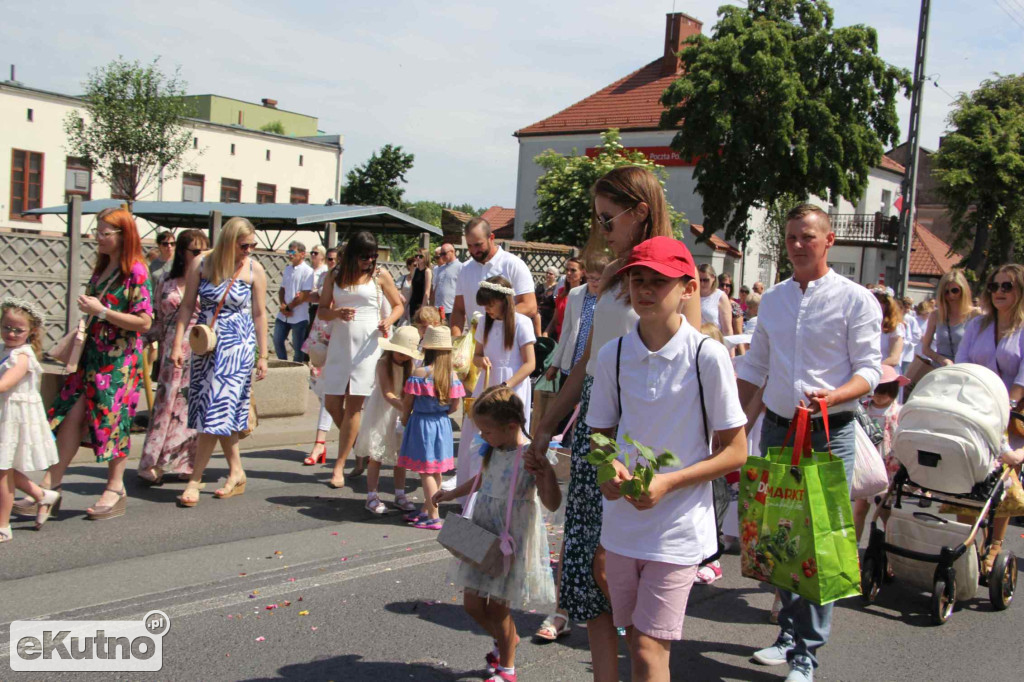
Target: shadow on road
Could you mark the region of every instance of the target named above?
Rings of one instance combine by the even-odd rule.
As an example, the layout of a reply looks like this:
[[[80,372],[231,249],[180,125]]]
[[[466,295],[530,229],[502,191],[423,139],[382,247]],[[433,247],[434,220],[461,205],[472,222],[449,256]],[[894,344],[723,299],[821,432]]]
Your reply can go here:
[[[279,669],[276,677],[250,678],[249,682],[258,682],[276,680],[344,680],[348,682],[380,682],[394,680],[415,680],[419,682],[434,682],[475,679],[480,679],[479,671],[460,673],[445,668],[440,661],[435,663],[415,662],[404,663],[394,662],[364,661],[361,656],[352,654],[304,663],[285,666]]]

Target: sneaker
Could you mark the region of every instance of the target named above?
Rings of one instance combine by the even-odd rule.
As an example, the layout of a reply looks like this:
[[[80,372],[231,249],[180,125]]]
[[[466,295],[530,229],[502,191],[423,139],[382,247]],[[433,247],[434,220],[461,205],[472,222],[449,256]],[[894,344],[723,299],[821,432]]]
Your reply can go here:
[[[443,481],[440,487],[441,490],[446,491],[450,491],[454,490],[457,486],[457,481],[455,476],[451,476]]]
[[[516,682],[517,677],[515,672],[509,672],[502,670],[496,670],[485,682]]]
[[[788,638],[780,636],[772,646],[757,651],[753,654],[753,658],[758,664],[769,666],[783,664],[787,662],[787,658],[788,652],[794,648],[794,642]]]
[[[722,578],[723,575],[720,562],[714,561],[699,567],[695,580],[697,583],[706,585],[711,584]]]
[[[497,671],[497,667],[500,666],[500,657],[492,651],[488,652],[485,658],[486,664],[486,673],[489,675],[494,675]]]
[[[813,682],[813,666],[805,664],[801,662],[794,661],[790,666],[790,674],[785,678],[785,682]]]

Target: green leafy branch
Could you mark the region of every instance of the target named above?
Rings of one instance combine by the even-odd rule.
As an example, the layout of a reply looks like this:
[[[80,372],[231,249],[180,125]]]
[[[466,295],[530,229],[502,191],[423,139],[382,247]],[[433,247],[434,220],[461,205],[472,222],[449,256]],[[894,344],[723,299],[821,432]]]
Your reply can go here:
[[[651,448],[633,439],[627,434],[623,439],[636,450],[637,456],[631,479],[621,483],[620,488],[622,494],[635,499],[641,497],[648,492],[654,476],[662,467],[676,466],[681,462],[673,453],[666,451],[656,456]],[[602,434],[595,434],[591,436],[593,442],[597,447],[587,455],[588,462],[597,467],[597,479],[599,485],[615,478],[616,474],[613,462],[622,456],[625,466],[630,468],[630,459],[628,451],[619,448],[617,441]]]

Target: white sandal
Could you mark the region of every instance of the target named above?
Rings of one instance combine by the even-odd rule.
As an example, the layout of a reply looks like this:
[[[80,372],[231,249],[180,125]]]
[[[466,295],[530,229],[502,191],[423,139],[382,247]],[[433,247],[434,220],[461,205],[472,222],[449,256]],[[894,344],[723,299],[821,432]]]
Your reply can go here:
[[[386,505],[380,500],[379,495],[375,492],[368,493],[366,502],[364,508],[371,513],[375,515],[380,516],[386,513],[387,509]]]
[[[569,617],[566,615],[556,612],[545,619],[534,635],[534,639],[545,641],[556,641],[562,637],[568,635],[571,631],[572,626]],[[560,620],[561,626],[555,624]]]
[[[4,527],[0,527],[0,543],[8,542],[13,540],[13,533],[10,525]]]

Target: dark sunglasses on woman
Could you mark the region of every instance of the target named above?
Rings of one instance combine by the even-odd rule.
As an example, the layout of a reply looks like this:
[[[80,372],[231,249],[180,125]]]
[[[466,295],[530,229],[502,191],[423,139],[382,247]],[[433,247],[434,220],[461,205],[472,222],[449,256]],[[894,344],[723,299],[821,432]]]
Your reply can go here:
[[[946,293],[949,294],[954,295],[958,295],[962,292],[960,288],[955,286],[951,286],[946,289]]]
[[[1004,282],[1000,283],[996,282],[989,282],[986,289],[991,293],[995,293],[1000,290],[1004,293],[1011,293],[1014,289],[1014,285],[1010,282]]]

